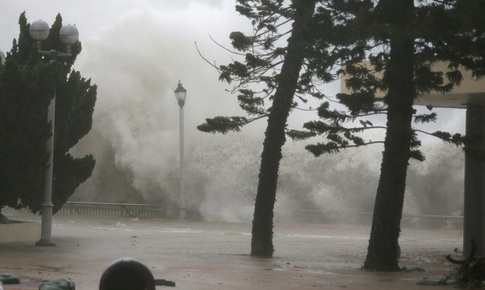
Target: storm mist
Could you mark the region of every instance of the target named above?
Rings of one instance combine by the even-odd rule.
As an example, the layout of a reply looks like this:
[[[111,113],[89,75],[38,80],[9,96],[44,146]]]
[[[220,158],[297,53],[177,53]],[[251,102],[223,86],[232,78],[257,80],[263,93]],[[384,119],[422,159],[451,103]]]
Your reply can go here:
[[[44,12],[44,20],[51,24],[57,11],[62,14],[65,23],[77,22],[83,49],[75,65],[82,75],[99,86],[92,130],[75,148],[73,154],[94,154],[97,163],[91,178],[78,188],[70,200],[139,203],[173,206],[178,204],[179,168],[179,133],[178,120],[179,108],[173,93],[179,79],[188,92],[184,109],[185,123],[186,187],[187,206],[207,220],[248,221],[252,219],[266,120],[261,120],[238,133],[215,135],[200,132],[195,128],[207,118],[222,115],[232,116],[242,114],[237,104],[236,96],[229,93],[232,85],[218,81],[218,72],[197,53],[195,42],[206,59],[217,64],[227,64],[233,56],[212,41],[210,37],[230,49],[229,33],[233,31],[250,31],[251,27],[247,20],[235,14],[233,1],[146,1],[132,4],[127,1],[84,1],[71,6],[55,0],[61,7]],[[276,216],[298,209],[363,213],[372,211],[380,170],[383,146],[370,146],[316,158],[304,149],[304,145],[287,139],[279,176],[276,209]],[[461,149],[436,141],[425,139],[422,150],[428,159],[421,163],[410,161],[404,213],[418,214],[462,215],[463,203],[463,177],[464,157]],[[446,130],[464,131],[463,113],[444,109],[438,117],[459,116],[433,126],[444,126]],[[315,112],[299,113],[290,119],[290,127],[300,129],[303,122],[317,117]],[[29,22],[39,18],[34,9],[25,8]],[[329,95],[337,94],[339,85],[335,84],[323,89]],[[20,12],[10,21],[16,24]]]

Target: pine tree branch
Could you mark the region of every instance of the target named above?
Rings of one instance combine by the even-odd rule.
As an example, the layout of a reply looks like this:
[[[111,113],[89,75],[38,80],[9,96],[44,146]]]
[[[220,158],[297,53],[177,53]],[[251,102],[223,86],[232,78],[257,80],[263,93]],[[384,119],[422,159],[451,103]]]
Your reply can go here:
[[[212,134],[219,133],[226,134],[231,131],[236,132],[240,132],[242,127],[257,120],[264,118],[268,116],[267,114],[253,118],[249,118],[237,116],[229,117],[220,116],[212,118],[206,118],[206,122],[196,127],[198,130],[203,132],[210,133],[214,133]]]
[[[340,145],[337,142],[319,143],[312,145],[308,145],[304,148],[316,156],[314,157],[318,157],[324,154],[337,153],[341,150],[343,149],[352,148],[370,145],[377,144],[384,144],[384,141],[369,141],[362,144],[356,145],[358,144]]]
[[[210,35],[208,35],[211,40],[218,46],[230,53],[236,55],[244,56],[245,54],[246,53],[242,53],[235,51],[231,50],[219,43],[209,34]]]
[[[465,146],[466,136],[462,135],[458,133],[451,135],[450,133],[441,131],[429,132],[423,130],[417,129],[412,129],[416,132],[441,139],[443,141],[454,145],[458,147],[461,146]]]
[[[197,44],[197,42],[194,42],[196,49],[200,57],[211,66],[217,70],[219,73],[220,71],[220,70],[218,66],[214,63],[214,64],[211,62],[205,57],[204,56],[201,52]]]

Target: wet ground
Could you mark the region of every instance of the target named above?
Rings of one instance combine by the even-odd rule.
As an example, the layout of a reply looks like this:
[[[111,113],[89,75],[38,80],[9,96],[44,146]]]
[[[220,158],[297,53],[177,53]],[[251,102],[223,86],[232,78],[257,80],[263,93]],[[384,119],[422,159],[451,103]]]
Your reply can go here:
[[[159,285],[158,289],[438,289],[431,286],[420,286],[415,284],[424,277],[440,278],[451,271],[452,267],[445,259],[446,255],[461,247],[462,232],[453,230],[418,230],[404,229],[400,241],[402,254],[400,266],[418,266],[426,272],[378,273],[362,271],[361,266],[364,262],[370,229],[366,227],[327,225],[276,224],[274,231],[275,258],[267,259],[249,257],[251,223],[198,222],[155,219],[101,218],[74,216],[54,217],[53,225],[53,240],[58,244],[54,247],[38,247],[30,243],[16,243],[0,244],[0,271],[16,274],[21,280],[21,285],[4,285],[5,290],[22,289],[37,289],[41,281],[59,278],[73,279],[78,290],[91,290],[98,289],[101,275],[111,262],[122,257],[132,257],[144,263],[151,271],[155,278],[170,280],[176,283],[176,288]],[[451,287],[438,286],[447,289]]]

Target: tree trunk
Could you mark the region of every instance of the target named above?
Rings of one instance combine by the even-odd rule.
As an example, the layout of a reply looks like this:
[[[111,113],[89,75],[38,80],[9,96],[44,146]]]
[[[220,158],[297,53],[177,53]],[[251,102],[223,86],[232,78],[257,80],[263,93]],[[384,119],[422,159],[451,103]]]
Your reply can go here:
[[[280,73],[278,77],[278,86],[275,93],[273,102],[268,119],[268,123],[265,135],[259,177],[259,181],[256,198],[252,231],[251,256],[272,257],[274,251],[273,242],[273,224],[274,208],[277,186],[279,163],[282,157],[282,147],[285,142],[285,132],[287,120],[292,104],[294,95],[305,55],[305,49],[311,36],[308,29],[311,24],[313,14],[315,7],[315,1],[301,0],[294,0],[295,14],[292,33],[288,41],[287,53]]]
[[[388,104],[387,127],[380,178],[377,190],[371,232],[366,260],[364,264],[364,269],[378,271],[396,271],[400,270],[398,263],[398,242],[406,182],[406,175],[410,153],[410,144],[412,137],[412,129],[411,124],[413,112],[413,101],[416,96],[413,79],[413,69],[414,41],[412,37],[410,27],[414,8],[412,0],[391,1],[382,6],[384,15],[388,20],[391,32],[390,53],[390,59],[384,75],[388,85],[388,93],[386,100]]]

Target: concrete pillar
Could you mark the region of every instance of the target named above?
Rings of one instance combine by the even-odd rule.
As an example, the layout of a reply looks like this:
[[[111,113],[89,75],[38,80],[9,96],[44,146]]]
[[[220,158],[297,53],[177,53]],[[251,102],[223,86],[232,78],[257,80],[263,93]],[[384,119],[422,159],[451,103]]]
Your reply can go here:
[[[471,245],[470,240],[474,240],[477,246],[476,256],[480,256],[485,257],[485,163],[477,154],[478,151],[485,152],[485,105],[470,105],[467,107],[466,120],[466,135],[471,137],[475,136],[478,139],[465,147],[467,153],[471,151],[474,153],[465,155],[464,188],[464,237],[463,244],[464,254],[467,255],[471,252]],[[483,159],[484,154],[480,154]]]

